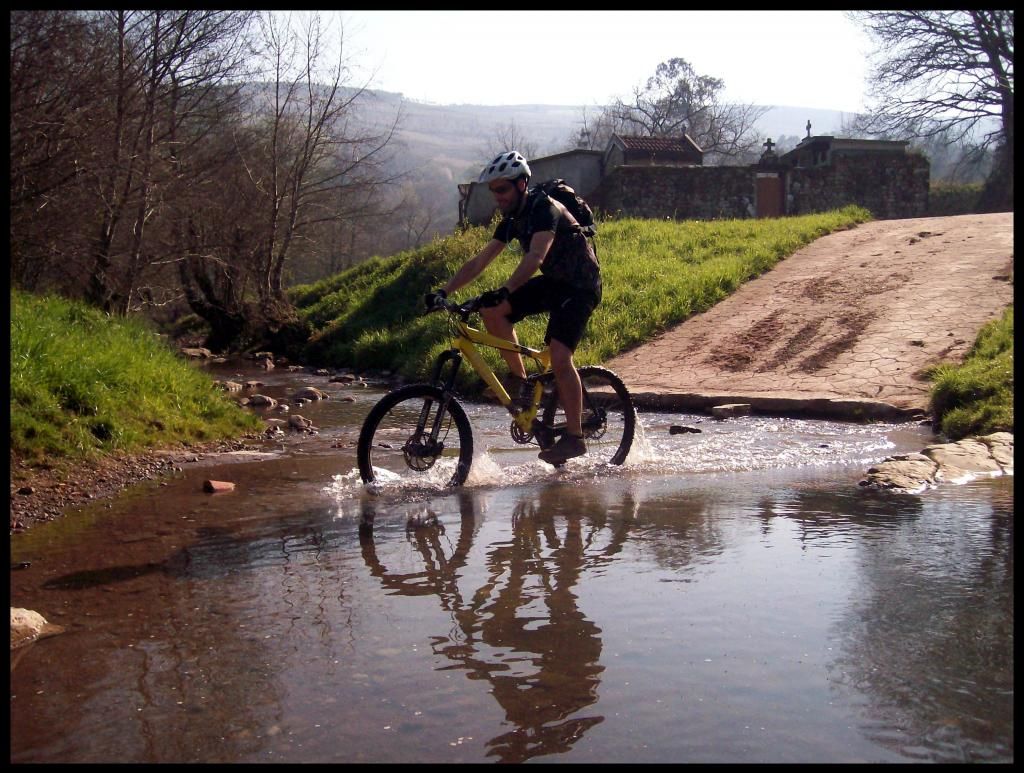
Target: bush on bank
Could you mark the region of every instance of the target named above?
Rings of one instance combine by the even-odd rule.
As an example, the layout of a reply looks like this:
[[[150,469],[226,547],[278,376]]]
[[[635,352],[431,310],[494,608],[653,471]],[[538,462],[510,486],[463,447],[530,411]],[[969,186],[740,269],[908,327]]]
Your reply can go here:
[[[936,427],[953,441],[972,435],[983,435],[998,431],[1014,431],[1013,397],[1014,391],[1013,364],[1013,306],[1003,312],[1002,318],[991,321],[980,330],[976,341],[962,364],[941,364],[931,369],[928,376],[934,383],[931,399],[931,408]]]
[[[983,188],[982,183],[959,183],[935,182],[930,185],[927,214],[928,217],[970,214],[976,212]]]
[[[215,386],[211,378],[183,360],[151,329],[139,321],[114,318],[83,304],[52,296],[38,296],[11,290],[10,416],[12,458],[39,464],[92,457],[104,453],[137,451],[149,448],[233,437],[262,428],[258,418],[240,408]]]

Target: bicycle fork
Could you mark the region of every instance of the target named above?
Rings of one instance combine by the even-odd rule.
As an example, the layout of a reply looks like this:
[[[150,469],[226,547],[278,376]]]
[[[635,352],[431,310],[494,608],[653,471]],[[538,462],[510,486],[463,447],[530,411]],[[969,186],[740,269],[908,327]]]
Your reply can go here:
[[[462,355],[458,349],[451,349],[440,353],[434,364],[431,376],[431,384],[438,387],[447,394],[450,394],[454,386],[456,375],[462,363]],[[442,382],[442,371],[444,367],[450,360],[452,364],[451,368],[446,378]]]
[[[433,402],[428,398],[424,400],[414,434],[406,443],[403,450],[411,467],[421,469],[411,460],[422,457],[432,459],[438,457],[445,446],[440,438],[443,424],[452,395],[451,388],[462,359],[456,350],[442,352],[435,363],[430,382],[441,390],[442,396],[432,420],[430,416]],[[441,371],[448,360],[453,360],[453,366],[445,382],[441,382]]]

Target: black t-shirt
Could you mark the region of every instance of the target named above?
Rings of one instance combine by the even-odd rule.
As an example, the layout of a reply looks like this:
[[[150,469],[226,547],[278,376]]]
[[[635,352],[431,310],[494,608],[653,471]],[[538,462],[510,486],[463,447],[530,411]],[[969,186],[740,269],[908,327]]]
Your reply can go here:
[[[518,239],[525,253],[528,249],[534,233],[549,231],[555,234],[553,242],[539,269],[544,275],[567,282],[577,288],[601,295],[600,267],[591,245],[572,216],[564,207],[540,191],[532,190],[527,193],[527,202],[519,214],[503,218],[496,227],[493,238],[507,244],[513,239]]]

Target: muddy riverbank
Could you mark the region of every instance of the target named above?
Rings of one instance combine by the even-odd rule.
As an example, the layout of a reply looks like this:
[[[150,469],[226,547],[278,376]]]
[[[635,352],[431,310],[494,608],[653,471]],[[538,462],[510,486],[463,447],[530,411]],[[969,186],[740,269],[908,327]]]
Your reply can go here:
[[[161,477],[209,456],[229,457],[230,452],[259,448],[260,437],[252,437],[193,445],[179,448],[155,450],[140,454],[113,456],[51,468],[33,467],[23,461],[12,461],[10,467],[10,533],[20,532],[38,524],[54,520],[85,505],[114,498],[135,484]]]

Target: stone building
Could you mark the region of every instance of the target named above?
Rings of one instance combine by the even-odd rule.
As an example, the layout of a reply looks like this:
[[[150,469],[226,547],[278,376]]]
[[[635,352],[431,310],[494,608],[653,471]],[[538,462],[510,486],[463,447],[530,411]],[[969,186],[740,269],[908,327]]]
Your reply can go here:
[[[533,181],[541,181],[556,178],[565,179],[577,192],[586,197],[593,193],[601,183],[607,171],[623,166],[671,166],[675,167],[701,165],[703,160],[703,152],[689,136],[665,138],[612,135],[606,150],[576,149],[549,156],[529,160]],[[459,221],[476,225],[489,222],[495,210],[493,200],[486,186],[473,182],[459,185],[460,203]]]
[[[703,150],[686,134],[679,137],[657,137],[623,136],[613,134],[604,155],[604,168],[609,169],[625,165],[660,166],[699,166],[703,164]]]
[[[808,135],[795,149],[778,156],[770,139],[765,142],[765,150],[758,162],[747,166],[703,166],[703,152],[689,136],[666,138],[613,136],[604,152],[580,149],[530,160],[534,181],[562,177],[595,208],[618,216],[684,219],[712,219],[786,216],[821,212],[851,204],[865,206],[877,220],[925,216],[928,207],[929,165],[926,157],[908,151],[908,143],[811,135],[808,125]],[[485,184],[460,184],[460,221],[476,225],[489,222],[496,208]]]
[[[555,178],[563,178],[582,195],[595,190],[600,185],[605,167],[604,161],[605,151],[581,149],[575,149],[550,156],[528,159],[533,181],[537,182]],[[477,225],[488,223],[496,210],[493,199],[486,185],[474,182],[459,185],[460,198],[459,207],[459,221]]]
[[[924,155],[908,151],[909,142],[838,138],[830,136],[806,137],[796,148],[781,156],[779,160],[784,172],[781,181],[785,198],[784,214],[803,214],[831,209],[851,203],[859,204],[870,210],[879,219],[919,217],[927,214],[930,166]]]

